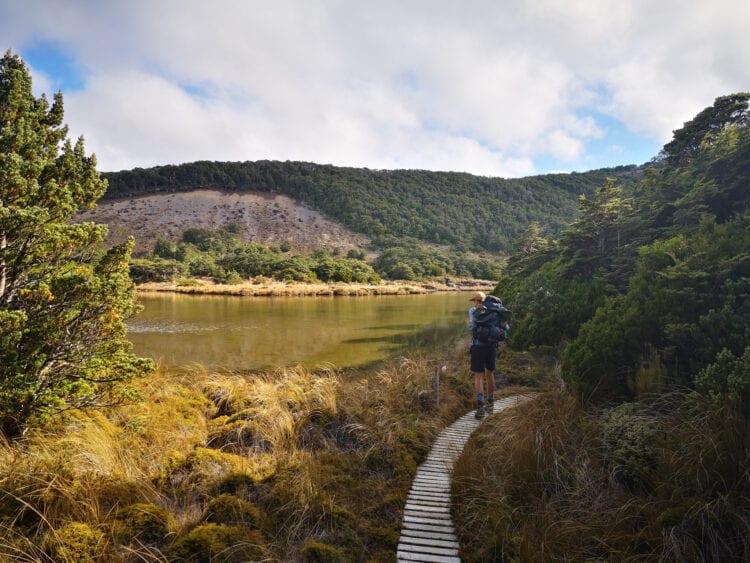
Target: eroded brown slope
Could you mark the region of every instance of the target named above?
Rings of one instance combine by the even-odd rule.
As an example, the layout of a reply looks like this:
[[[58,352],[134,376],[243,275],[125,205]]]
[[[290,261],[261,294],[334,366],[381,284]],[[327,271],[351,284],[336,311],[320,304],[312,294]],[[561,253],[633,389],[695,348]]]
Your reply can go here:
[[[192,227],[217,229],[231,223],[241,225],[244,239],[266,245],[273,245],[288,240],[296,251],[309,251],[316,248],[338,248],[345,252],[352,248],[363,248],[368,239],[325,218],[319,212],[309,209],[285,195],[262,193],[228,193],[206,190],[198,190],[192,192],[155,195],[119,200],[101,201],[95,209],[78,214],[77,220],[103,223],[109,226],[108,244],[123,242],[130,234],[136,237],[135,255],[151,252],[158,236],[177,241],[185,230]]]

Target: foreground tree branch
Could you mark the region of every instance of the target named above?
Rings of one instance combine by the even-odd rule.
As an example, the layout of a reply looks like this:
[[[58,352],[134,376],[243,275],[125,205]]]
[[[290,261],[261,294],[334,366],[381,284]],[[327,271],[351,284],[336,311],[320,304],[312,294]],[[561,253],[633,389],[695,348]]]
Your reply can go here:
[[[67,137],[67,127],[63,125],[62,95],[57,93],[51,106],[44,95],[35,99],[28,69],[19,57],[8,51],[0,61],[0,431],[11,439],[23,433],[30,425],[42,423],[53,413],[79,408],[91,408],[133,396],[126,383],[132,378],[150,372],[153,362],[133,356],[123,321],[135,312],[135,289],[127,271],[133,240],[104,252],[101,247],[107,231],[105,225],[69,223],[78,210],[92,208],[107,188],[97,171],[95,156],[86,156],[82,137],[73,144]]]

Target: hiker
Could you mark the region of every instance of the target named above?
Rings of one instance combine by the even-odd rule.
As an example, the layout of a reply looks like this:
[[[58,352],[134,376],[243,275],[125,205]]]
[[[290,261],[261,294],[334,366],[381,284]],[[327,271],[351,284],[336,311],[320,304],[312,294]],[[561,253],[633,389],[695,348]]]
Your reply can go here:
[[[474,376],[474,385],[477,401],[477,408],[475,418],[482,419],[486,413],[492,413],[494,406],[494,395],[495,389],[494,372],[496,365],[498,346],[498,340],[484,340],[480,339],[475,329],[477,325],[477,316],[487,308],[483,306],[487,297],[483,292],[477,291],[470,300],[474,304],[469,310],[468,326],[472,333],[472,341],[470,351],[470,369]],[[484,392],[484,383],[486,379],[486,396]],[[498,328],[505,329],[507,325]],[[498,319],[498,325],[502,322]],[[499,303],[498,299],[493,299]]]

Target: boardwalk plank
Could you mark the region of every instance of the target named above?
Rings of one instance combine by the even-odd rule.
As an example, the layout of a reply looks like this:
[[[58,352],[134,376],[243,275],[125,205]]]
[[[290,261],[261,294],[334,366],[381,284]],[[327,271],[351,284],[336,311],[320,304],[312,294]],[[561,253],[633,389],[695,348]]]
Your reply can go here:
[[[457,537],[451,533],[441,533],[424,530],[419,530],[407,528],[402,529],[402,540],[413,537],[418,537],[422,539],[431,539],[458,543]]]
[[[406,503],[406,508],[403,510],[409,510],[415,512],[427,512],[444,513],[446,514],[450,512],[450,506],[433,506],[428,504],[424,504],[420,502],[421,503]]]
[[[398,551],[397,554],[397,559],[400,561],[410,561],[432,563],[460,563],[460,559],[457,557],[446,557],[434,555],[420,554]]]
[[[428,491],[442,491],[450,493],[450,483],[443,483],[427,482],[421,481],[417,482],[415,481],[412,485],[412,490],[416,491],[421,489]]]
[[[452,549],[457,551],[460,547],[457,541],[449,541],[417,536],[408,536],[402,535],[400,541],[400,545],[412,545],[417,547],[414,551],[419,551],[419,546],[428,546],[437,547],[445,549]]]
[[[455,530],[452,525],[429,524],[427,523],[412,522],[404,521],[403,526],[404,529],[427,532],[455,535]]]
[[[412,508],[404,509],[404,518],[407,519],[407,517],[426,521],[428,520],[433,523],[446,523],[451,524],[450,512],[437,512]]]
[[[398,549],[402,552],[409,552],[445,556],[451,556],[458,557],[458,549],[454,548],[446,548],[430,546],[419,546],[411,544],[404,544],[400,543]]]
[[[431,498],[424,498],[409,496],[411,497],[407,497],[407,504],[413,504],[418,503],[419,505],[430,506],[447,506],[449,507],[451,503],[449,499]]]
[[[404,522],[409,522],[421,524],[427,524],[435,526],[447,526],[452,527],[452,522],[450,518],[442,518],[432,517],[431,515],[423,516],[417,516],[407,513],[405,513],[403,518]]]
[[[450,498],[446,495],[442,496],[432,495],[428,495],[408,494],[407,497],[407,502],[418,502],[423,504],[446,505],[450,505]]]

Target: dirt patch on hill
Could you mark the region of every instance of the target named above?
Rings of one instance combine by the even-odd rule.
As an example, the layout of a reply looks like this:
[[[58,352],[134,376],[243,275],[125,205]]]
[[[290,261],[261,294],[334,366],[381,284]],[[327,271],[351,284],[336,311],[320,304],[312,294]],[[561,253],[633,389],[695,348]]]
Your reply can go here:
[[[118,244],[132,235],[136,238],[135,256],[151,252],[157,237],[178,241],[187,228],[217,229],[235,222],[241,227],[243,240],[274,246],[288,240],[293,250],[306,253],[317,248],[339,249],[345,253],[351,249],[364,249],[368,242],[367,238],[327,219],[321,214],[284,195],[263,193],[227,193],[210,190],[197,190],[191,192],[154,195],[118,200],[101,201],[94,210],[80,213],[75,220],[108,224],[109,230],[107,244]]]

